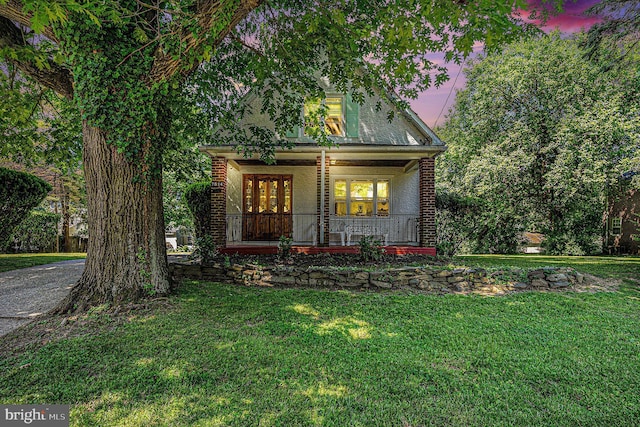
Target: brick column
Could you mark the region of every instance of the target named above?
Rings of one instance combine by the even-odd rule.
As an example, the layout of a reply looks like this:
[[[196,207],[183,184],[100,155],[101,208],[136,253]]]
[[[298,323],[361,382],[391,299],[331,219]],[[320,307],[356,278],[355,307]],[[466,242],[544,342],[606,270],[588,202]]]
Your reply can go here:
[[[324,217],[325,221],[324,234],[324,246],[329,246],[329,216],[330,208],[329,210],[330,181],[329,174],[330,160],[329,156],[325,156],[325,192],[323,196],[321,193],[321,177],[322,157],[318,156],[316,159],[317,179],[317,219],[316,223],[317,231],[317,244],[320,245],[320,235],[323,229],[320,227],[321,211],[321,197],[324,197]]]
[[[226,191],[227,187],[227,159],[222,157],[212,157],[212,177],[211,200],[211,208],[210,231],[216,247],[221,248],[226,247],[226,207],[227,195]]]
[[[420,246],[425,247],[436,247],[435,210],[435,173],[434,169],[435,163],[435,158],[430,158],[423,158],[419,160],[419,191],[420,207],[419,238]]]

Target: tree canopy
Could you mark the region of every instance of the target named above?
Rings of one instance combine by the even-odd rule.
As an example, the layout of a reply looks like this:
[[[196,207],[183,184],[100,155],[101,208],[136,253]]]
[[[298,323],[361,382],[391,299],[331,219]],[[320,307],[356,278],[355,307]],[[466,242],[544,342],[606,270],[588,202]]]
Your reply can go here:
[[[467,85],[457,96],[455,105],[441,136],[448,142],[449,150],[441,159],[438,177],[441,186],[462,195],[483,199],[488,220],[477,230],[474,249],[482,251],[503,251],[515,248],[514,235],[500,231],[518,226],[523,230],[543,232],[546,237],[545,244],[552,253],[588,253],[597,250],[602,218],[609,188],[628,166],[628,160],[635,155],[640,134],[639,98],[628,97],[625,88],[633,82],[633,75],[624,70],[603,73],[599,63],[586,58],[580,42],[585,35],[578,35],[576,39],[566,39],[554,34],[511,44],[501,53],[484,57],[472,63],[466,71]],[[488,247],[492,240],[486,237],[494,234],[504,239],[498,246]]]

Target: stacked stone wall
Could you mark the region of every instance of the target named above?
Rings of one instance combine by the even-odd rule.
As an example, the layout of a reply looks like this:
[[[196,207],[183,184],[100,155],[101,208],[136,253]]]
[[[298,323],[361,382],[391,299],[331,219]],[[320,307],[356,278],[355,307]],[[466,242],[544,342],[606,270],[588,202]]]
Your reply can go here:
[[[468,293],[472,292],[497,294],[529,290],[557,290],[568,289],[594,280],[570,268],[542,268],[529,271],[517,270],[505,270],[490,272],[484,269],[468,268],[448,269],[434,266],[393,268],[382,270],[369,270],[361,268],[347,268],[280,266],[268,267],[250,264],[225,266],[218,264],[210,266],[203,266],[196,264],[177,264],[170,265],[173,281],[189,279],[213,281],[253,286],[306,287],[371,289],[413,289],[435,293]]]

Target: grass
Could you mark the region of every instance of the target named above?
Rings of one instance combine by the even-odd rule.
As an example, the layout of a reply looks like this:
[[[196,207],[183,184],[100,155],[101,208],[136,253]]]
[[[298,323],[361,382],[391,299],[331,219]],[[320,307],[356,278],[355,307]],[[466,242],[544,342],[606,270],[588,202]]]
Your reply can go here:
[[[47,253],[37,254],[29,253],[27,254],[0,254],[0,272],[2,272],[52,263],[54,262],[84,258],[86,257],[86,253]]]
[[[596,275],[600,277],[621,279],[626,278],[640,278],[640,257],[636,256],[621,257],[605,256],[555,256],[533,255],[467,255],[454,258],[453,264],[461,263],[486,268],[516,267],[521,268],[532,268],[548,266],[565,267],[572,267],[582,272]]]
[[[469,426],[508,425],[520,426],[640,425],[640,293],[632,285],[614,293],[522,293],[505,297],[492,297],[254,288],[189,281],[171,299],[167,308],[116,315],[97,310],[60,328],[60,319],[50,319],[7,340],[32,335],[37,343],[28,346],[26,351],[0,350],[0,403],[71,403],[71,426],[185,426],[395,426],[448,425]],[[50,329],[83,334],[43,343],[43,330]]]

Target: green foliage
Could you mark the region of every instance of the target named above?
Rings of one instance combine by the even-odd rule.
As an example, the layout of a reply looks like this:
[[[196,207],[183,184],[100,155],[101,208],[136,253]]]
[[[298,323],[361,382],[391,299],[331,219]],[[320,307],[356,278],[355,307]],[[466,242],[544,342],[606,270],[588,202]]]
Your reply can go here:
[[[171,145],[167,150],[163,167],[163,210],[165,218],[165,228],[170,229],[179,229],[194,230],[194,221],[186,201],[185,195],[188,186],[192,183],[208,180],[210,164],[210,158],[197,150],[197,141],[190,139],[191,135],[184,130],[177,129],[177,124],[172,130],[170,135]]]
[[[209,264],[215,259],[218,254],[218,250],[211,235],[206,235],[196,238],[195,243],[195,248],[189,258],[195,259],[199,259],[202,264]]]
[[[436,237],[438,253],[447,256],[468,252],[473,253],[516,253],[521,242],[523,229],[512,212],[494,205],[489,201],[471,196],[463,196],[445,188],[439,188],[436,192]]]
[[[28,213],[42,201],[51,189],[50,185],[41,179],[29,174],[0,167],[0,249],[7,244],[7,240],[16,226],[27,217]]]
[[[58,226],[61,216],[57,214],[40,210],[35,210],[30,213],[18,226],[14,228],[12,234],[8,240],[10,250],[18,252],[38,252],[45,251],[49,252],[55,249],[55,240],[58,234]]]
[[[372,261],[377,261],[381,258],[385,251],[382,245],[381,241],[372,236],[363,236],[358,243],[358,247],[359,253],[363,261],[367,262]]]
[[[0,68],[0,97],[3,101],[0,105],[0,137],[3,141],[0,145],[0,156],[29,166],[43,162],[56,167],[66,174],[79,168],[82,152],[81,118],[79,112],[71,102],[21,76],[14,64],[8,63],[5,68]]]
[[[279,259],[283,262],[292,262],[292,252],[291,252],[293,244],[293,238],[282,235],[279,239],[278,246],[278,255]]]
[[[463,197],[443,189],[436,192],[436,243],[437,253],[442,256],[448,257],[459,253],[471,241],[473,241],[476,233],[478,215],[481,210],[480,202],[470,197]]]
[[[587,13],[597,16],[603,20],[596,23],[589,29],[588,36],[583,42],[590,57],[604,61],[605,68],[623,66],[628,64],[627,60],[636,46],[637,37],[640,32],[640,0],[601,0],[588,9]]]
[[[513,252],[517,246],[517,231],[541,231],[546,237],[545,243],[550,253],[591,253],[596,249],[593,244],[600,232],[600,220],[605,208],[607,189],[624,169],[625,160],[633,156],[640,129],[637,101],[625,97],[621,91],[622,74],[603,74],[598,64],[586,60],[578,40],[562,39],[559,34],[552,34],[533,40],[512,44],[504,52],[479,59],[466,70],[467,87],[458,94],[454,108],[445,127],[439,133],[450,149],[439,159],[437,176],[439,187],[466,197],[472,196],[482,201],[484,207],[480,216],[485,227],[477,231],[486,243],[476,250],[495,252]]]
[[[203,181],[201,182],[193,183],[186,188],[184,195],[188,208],[192,216],[195,227],[196,238],[201,238],[210,235],[211,195],[211,181]]]

